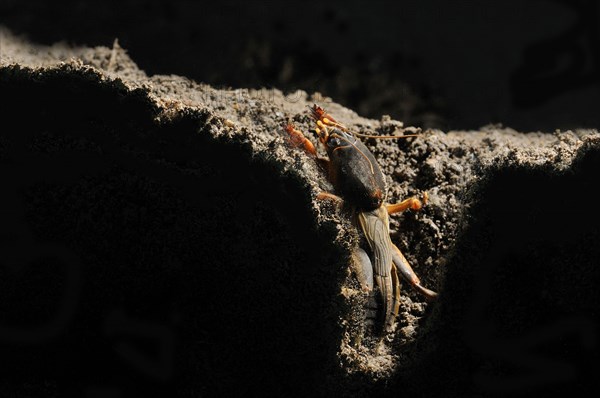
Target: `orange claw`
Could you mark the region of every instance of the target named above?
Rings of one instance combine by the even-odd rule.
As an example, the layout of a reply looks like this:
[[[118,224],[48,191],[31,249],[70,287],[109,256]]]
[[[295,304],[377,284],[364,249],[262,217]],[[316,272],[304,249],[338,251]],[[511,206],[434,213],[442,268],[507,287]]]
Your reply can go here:
[[[387,204],[386,207],[389,214],[393,214],[401,212],[410,209],[416,211],[420,210],[425,203],[422,203],[418,198],[412,197],[401,202],[393,204]]]
[[[307,139],[302,132],[298,130],[290,123],[288,123],[285,128],[285,129],[288,134],[288,141],[292,146],[304,149],[306,152],[312,155],[316,155],[316,150],[312,142]]]
[[[319,106],[315,104],[314,104],[312,108],[310,108],[311,110],[311,114],[314,120],[322,120],[323,116],[324,117],[330,116],[324,111],[324,109]],[[330,120],[333,120],[331,117]]]
[[[423,206],[423,204],[419,199],[415,198],[414,199],[411,204],[411,209],[415,211],[420,211]]]
[[[315,103],[311,109],[312,116],[315,121],[320,122],[327,126],[334,126],[346,131],[347,129],[346,127],[336,121],[332,116],[325,112],[326,111]]]

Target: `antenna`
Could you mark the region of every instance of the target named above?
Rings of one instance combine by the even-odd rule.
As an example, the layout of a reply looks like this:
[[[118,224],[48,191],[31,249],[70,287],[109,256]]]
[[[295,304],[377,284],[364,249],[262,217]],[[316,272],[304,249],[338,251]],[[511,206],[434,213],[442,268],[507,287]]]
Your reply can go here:
[[[383,139],[396,139],[405,138],[416,137],[420,137],[423,135],[421,134],[412,134],[397,136],[382,136],[366,134],[356,133],[353,132],[354,135],[360,137],[366,138]]]

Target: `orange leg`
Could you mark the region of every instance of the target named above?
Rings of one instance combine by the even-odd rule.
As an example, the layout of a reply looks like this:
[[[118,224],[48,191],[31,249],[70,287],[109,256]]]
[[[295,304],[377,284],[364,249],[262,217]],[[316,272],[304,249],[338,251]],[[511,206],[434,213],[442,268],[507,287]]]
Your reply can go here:
[[[343,205],[344,201],[342,198],[334,194],[326,192],[320,192],[316,197],[317,200],[326,200],[332,202],[336,209],[341,209]]]
[[[392,244],[392,256],[393,262],[396,268],[399,272],[402,277],[417,291],[425,297],[427,301],[433,301],[437,298],[438,294],[435,292],[422,286],[419,279],[412,269],[412,268],[402,253],[397,246]]]
[[[318,165],[327,173],[329,173],[329,159],[320,157],[318,156],[317,151],[315,147],[310,140],[307,139],[301,131],[295,128],[293,124],[290,123],[286,125],[285,129],[288,134],[287,139],[288,143],[292,146],[304,150],[308,154],[316,159]]]
[[[316,121],[318,128],[324,129],[327,127],[336,127],[342,130],[346,131],[347,129],[345,126],[337,122],[333,121],[326,117],[323,118]]]
[[[423,195],[423,201],[420,200],[414,197],[409,198],[401,202],[394,204],[386,204],[386,208],[389,214],[394,214],[405,210],[410,209],[417,211],[421,209],[428,201],[428,196],[426,192]]]
[[[323,125],[332,127],[331,126],[339,128],[342,130],[347,131],[347,128],[343,125],[339,123],[332,117],[326,113],[324,109],[320,107],[315,104],[311,109],[313,118],[316,120],[317,124],[320,128],[323,128]]]
[[[317,195],[317,199],[322,200],[330,200],[341,204],[343,201],[344,200],[340,197],[334,194],[326,192],[321,192]]]
[[[288,140],[291,145],[298,148],[302,149],[312,156],[316,156],[317,152],[315,147],[312,142],[308,140],[300,130],[297,130],[291,123],[286,125],[285,129],[288,134]]]

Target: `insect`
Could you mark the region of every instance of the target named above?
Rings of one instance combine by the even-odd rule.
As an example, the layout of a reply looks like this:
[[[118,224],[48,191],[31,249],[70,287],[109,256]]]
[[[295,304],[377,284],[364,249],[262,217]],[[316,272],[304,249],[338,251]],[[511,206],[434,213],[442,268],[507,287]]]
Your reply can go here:
[[[316,198],[332,200],[339,204],[350,208],[354,224],[358,227],[368,244],[368,252],[358,246],[353,253],[352,266],[363,291],[373,298],[376,304],[366,316],[376,318],[375,325],[377,330],[387,333],[391,331],[399,310],[400,300],[400,276],[428,300],[434,300],[438,294],[422,286],[419,280],[401,251],[391,242],[388,215],[398,213],[408,209],[419,210],[427,201],[427,194],[423,194],[423,201],[413,197],[395,204],[386,203],[386,188],[384,176],[374,156],[358,137],[387,138],[402,138],[416,135],[394,136],[371,136],[352,132],[315,104],[311,109],[311,115],[316,124],[315,128],[319,141],[325,148],[328,158],[318,157],[316,149],[310,140],[290,123],[286,125],[287,136],[292,146],[300,148],[316,159],[326,172],[328,179],[334,187],[335,193],[321,192]]]

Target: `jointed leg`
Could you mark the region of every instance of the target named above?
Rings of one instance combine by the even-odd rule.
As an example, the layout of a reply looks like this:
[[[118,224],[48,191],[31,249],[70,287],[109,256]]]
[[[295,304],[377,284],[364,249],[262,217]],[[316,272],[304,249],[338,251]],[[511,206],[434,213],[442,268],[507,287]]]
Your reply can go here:
[[[386,208],[389,214],[394,214],[409,209],[416,211],[420,210],[427,203],[428,199],[428,194],[425,192],[423,195],[423,201],[419,200],[418,198],[414,197],[409,198],[401,202],[394,204],[386,204]]]
[[[393,314],[387,322],[386,326],[386,330],[390,331],[394,323],[396,317],[398,316],[400,304],[400,291],[401,285],[398,273],[397,268],[392,261],[392,268],[391,272],[392,280],[394,288],[393,301],[392,314]]]
[[[312,142],[308,140],[300,130],[297,130],[291,123],[286,125],[286,131],[288,134],[288,140],[292,146],[300,148],[305,150],[309,154],[316,157],[317,153],[316,149],[312,143]]]
[[[327,192],[321,192],[317,195],[317,199],[322,200],[328,200],[333,201],[340,204],[343,202],[343,199],[340,197],[334,194]]]
[[[393,262],[397,269],[405,280],[410,283],[412,287],[424,296],[428,301],[432,301],[436,299],[438,295],[437,293],[422,286],[419,279],[406,259],[397,246],[392,244],[392,256]]]
[[[326,113],[324,109],[320,107],[315,104],[311,109],[313,120],[314,118],[319,128],[323,128],[324,126],[331,127],[336,127],[347,132],[347,128],[343,125],[339,123],[332,117]]]
[[[290,145],[304,150],[308,154],[314,157],[317,163],[321,168],[324,172],[329,173],[329,167],[330,161],[326,158],[320,157],[317,155],[317,151],[315,147],[310,140],[307,139],[301,131],[297,129],[290,123],[286,125],[285,129],[288,134],[287,139]]]
[[[340,197],[334,194],[326,192],[320,192],[316,197],[317,200],[326,200],[333,203],[333,204],[338,210],[342,209],[344,202],[344,200]]]

